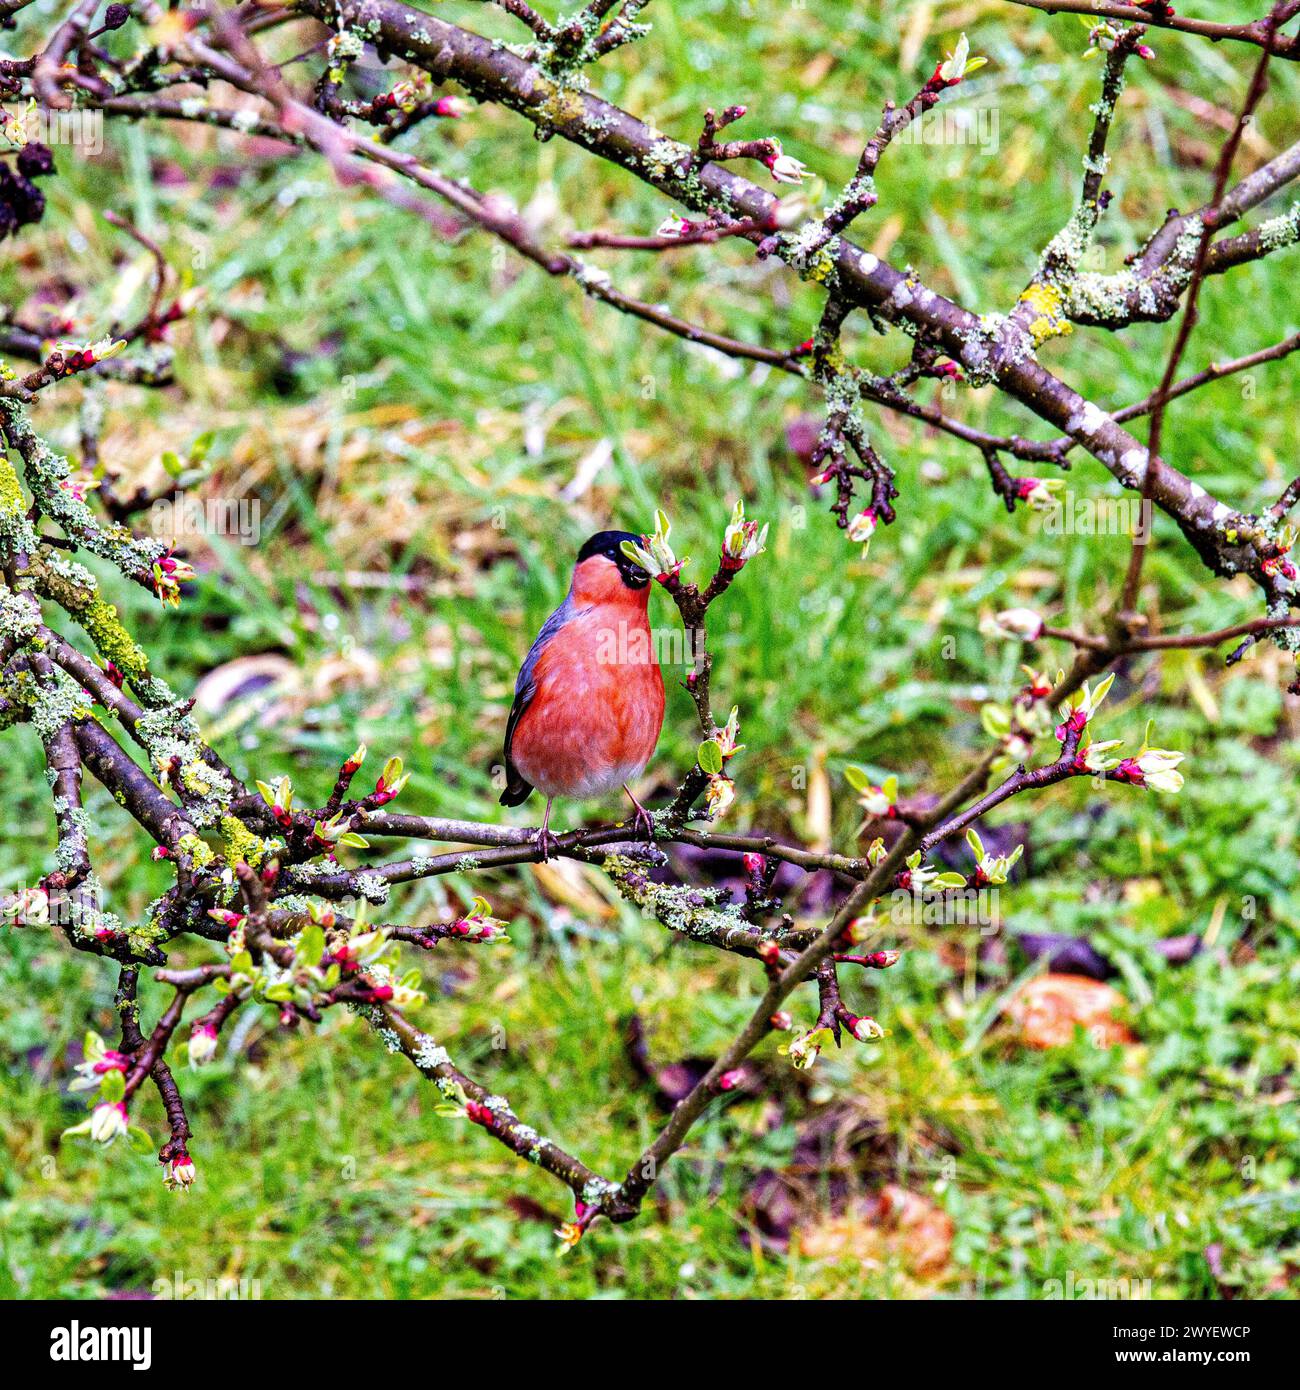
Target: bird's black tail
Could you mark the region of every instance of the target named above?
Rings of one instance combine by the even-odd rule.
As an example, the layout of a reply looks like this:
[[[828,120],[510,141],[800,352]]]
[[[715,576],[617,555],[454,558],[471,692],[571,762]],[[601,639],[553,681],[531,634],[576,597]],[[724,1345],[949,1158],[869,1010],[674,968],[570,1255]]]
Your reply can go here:
[[[507,806],[517,806],[527,800],[534,790],[533,786],[524,779],[512,763],[507,762],[507,781],[506,786],[500,798],[500,804]]]

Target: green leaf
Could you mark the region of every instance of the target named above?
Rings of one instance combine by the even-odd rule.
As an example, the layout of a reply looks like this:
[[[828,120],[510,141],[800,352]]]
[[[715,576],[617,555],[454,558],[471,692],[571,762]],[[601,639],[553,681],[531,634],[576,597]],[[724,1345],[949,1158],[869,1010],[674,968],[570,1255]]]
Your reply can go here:
[[[126,1138],[131,1149],[135,1152],[141,1154],[152,1154],[155,1146],[149,1133],[141,1127],[132,1125],[128,1126]]]
[[[853,789],[861,793],[866,793],[871,790],[873,783],[865,770],[857,765],[850,764],[845,767],[845,778]]]
[[[326,941],[324,930],[317,924],[312,923],[302,931],[295,949],[295,956],[305,964],[314,966],[319,963],[325,951]]]
[[[124,1099],[125,1091],[125,1080],[122,1072],[116,1069],[103,1073],[100,1082],[100,1096],[103,1102],[116,1103]]]
[[[986,704],[981,708],[980,715],[982,727],[992,737],[998,738],[1006,735],[1010,728],[1010,716],[1008,711],[1003,708],[993,704]]]
[[[723,765],[723,759],[721,751],[717,743],[711,740],[707,740],[699,745],[697,751],[697,761],[702,770],[711,775],[715,775],[721,772]]]

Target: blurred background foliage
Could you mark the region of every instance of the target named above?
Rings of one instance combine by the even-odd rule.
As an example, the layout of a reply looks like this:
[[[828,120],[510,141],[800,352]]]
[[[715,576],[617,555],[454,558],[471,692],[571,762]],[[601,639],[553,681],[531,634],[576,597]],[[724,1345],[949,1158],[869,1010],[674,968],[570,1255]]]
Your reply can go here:
[[[1068,785],[1001,818],[1028,848],[1025,875],[1003,892],[997,939],[960,928],[900,927],[901,965],[845,982],[847,1000],[891,1031],[874,1049],[850,1045],[798,1078],[767,1044],[755,1062],[764,1090],[712,1109],[634,1226],[598,1229],[563,1261],[553,1258],[566,1194],[463,1122],[435,1118],[428,1087],[351,1018],[287,1036],[268,1012],[234,1031],[212,1068],[186,1076],[200,1182],[184,1199],[166,1193],[151,1162],[58,1140],[80,1109],[65,1088],[87,1024],[111,1031],[111,973],[36,930],[4,930],[0,961],[0,1293],[88,1296],[148,1290],[156,1280],[254,1279],[265,1296],[1040,1296],[1048,1279],[1148,1280],[1152,1297],[1294,1294],[1300,1258],[1296,717],[1283,660],[1266,648],[1229,673],[1213,653],[1171,653],[1122,667],[1102,735],[1140,740],[1144,720],[1188,756],[1179,797]],[[812,394],[804,384],[655,334],[471,235],[452,243],[358,190],[339,191],[320,161],[227,133],[108,123],[98,157],[60,149],[46,218],[7,244],[2,300],[29,317],[53,283],[95,337],[138,250],[99,215],[114,207],[151,234],[207,301],[176,333],[175,388],[108,387],[103,457],[129,480],[158,481],[162,455],[213,429],[212,474],[193,495],[257,500],[260,543],[206,537],[192,546],[201,579],[177,612],[117,585],[112,594],[169,681],[198,691],[203,725],[244,776],[290,774],[307,799],[325,796],[338,763],[361,740],[413,770],[403,809],[534,824],[541,807],[501,812],[491,784],[516,668],[588,533],[610,524],[644,530],[661,504],[704,577],[734,497],[773,528],[768,548],[711,613],[717,707],[740,706],[744,742],[730,822],[851,848],[860,819],[843,765],[897,773],[906,795],[944,789],[982,745],[978,707],[1017,688],[1021,653],[977,634],[980,610],[1022,603],[1086,627],[1115,597],[1128,538],[1054,535],[996,501],[976,452],[884,414],[874,437],[899,474],[900,518],[861,560],[803,482]],[[1009,308],[1075,197],[1099,71],[1075,17],[1046,18],[998,1],[656,4],[651,36],[601,64],[593,88],[690,140],[706,105],[748,104],[740,134],[775,134],[833,188],[849,174],[886,98],[907,99],[963,28],[990,61],[956,97],[997,124],[995,142],[894,147],[856,238],[979,312]],[[512,949],[427,955],[427,1026],[470,1071],[598,1168],[617,1174],[651,1134],[681,1067],[722,1047],[757,997],[753,969],[676,940],[623,905],[595,872],[561,864],[399,890],[402,915],[428,921],[481,887],[514,923]],[[1114,135],[1101,268],[1117,269],[1169,207],[1199,202],[1255,53],[1156,32],[1156,62],[1136,65]],[[595,226],[647,232],[672,209],[628,177],[489,108],[403,137],[445,171],[512,198],[546,240]],[[1178,466],[1237,506],[1270,502],[1294,472],[1294,369],[1285,362],[1204,390],[1172,408],[1166,446]],[[623,289],[737,336],[787,346],[811,336],[820,294],[727,244],[667,255],[590,252]],[[1014,942],[1024,932],[1083,936],[1115,964],[1128,1043],[1029,1048],[1004,1008],[1034,967]],[[1293,252],[1208,285],[1187,369],[1255,349],[1297,330]],[[1143,325],[1120,337],[1085,329],[1042,350],[1046,363],[1106,408],[1154,387],[1171,329]],[[1257,615],[1250,591],[1211,579],[1163,519],[1147,567],[1147,611],[1163,630],[1206,629]],[[0,892],[37,881],[54,837],[36,738],[24,727],[5,736]],[[118,807],[89,794],[109,906],[136,917],[168,881]],[[1256,166],[1292,139],[1300,75],[1282,65],[1238,167]],[[687,763],[697,734],[675,671],[661,749],[642,789],[662,795]],[[847,339],[856,360],[884,372],[905,361],[908,340],[854,320]],[[1042,433],[990,391],[963,392],[947,405],[971,424]],[[37,425],[75,454],[80,385],[41,397]],[[1078,454],[1067,481],[1076,501],[1119,495],[1100,466]],[[449,2],[439,14],[514,39],[510,21],[485,7]],[[1152,944],[1194,931],[1207,945],[1190,964],[1168,965]],[[794,884],[792,903],[810,922],[824,917],[825,885]],[[1069,656],[1045,643],[1033,660],[1052,671]],[[614,809],[565,806],[562,824]],[[138,1118],[161,1131],[154,1096]]]

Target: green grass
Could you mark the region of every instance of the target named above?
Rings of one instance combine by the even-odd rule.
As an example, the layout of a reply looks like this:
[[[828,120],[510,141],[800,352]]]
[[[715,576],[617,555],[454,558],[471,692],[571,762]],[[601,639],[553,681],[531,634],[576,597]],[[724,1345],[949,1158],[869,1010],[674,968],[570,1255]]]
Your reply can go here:
[[[1014,946],[975,962],[971,939],[908,930],[900,966],[847,984],[849,1000],[891,1030],[881,1044],[824,1057],[804,1087],[766,1044],[774,1101],[735,1100],[712,1111],[661,1181],[662,1204],[554,1259],[565,1193],[462,1122],[435,1117],[429,1088],[353,1020],[286,1037],[269,1014],[240,1039],[244,1055],[186,1079],[201,1182],[185,1199],[165,1193],[151,1162],[58,1141],[80,1110],[66,1094],[69,1047],[111,1021],[111,975],[32,931],[5,931],[0,956],[0,1294],[92,1296],[169,1279],[254,1278],[266,1296],[874,1296],[912,1292],[1036,1295],[1051,1277],[1150,1279],[1155,1296],[1214,1296],[1205,1248],[1222,1244],[1229,1277],[1252,1297],[1279,1291],[1300,1261],[1294,1081],[1300,1051],[1295,716],[1270,653],[1226,675],[1211,655],[1175,653],[1128,669],[1106,708],[1106,736],[1139,738],[1145,718],[1189,758],[1180,797],[1069,786],[1006,814],[1026,823],[1033,873],[1001,899],[1008,930],[1084,932],[1119,963],[1139,1047],[1024,1052],[997,1013],[1025,966]],[[219,745],[243,776],[291,774],[307,800],[327,793],[337,763],[360,739],[413,768],[404,809],[534,823],[539,808],[502,813],[490,784],[516,667],[586,535],[610,522],[642,530],[662,503],[697,577],[706,573],[733,497],[773,527],[769,547],[713,610],[716,705],[740,705],[744,743],[731,823],[808,834],[808,782],[829,777],[836,844],[850,846],[858,817],[842,766],[897,772],[907,793],[945,788],[980,744],[978,706],[1019,683],[1018,654],[978,636],[980,609],[1025,601],[1086,624],[1114,598],[1128,551],[1125,537],[1048,537],[990,495],[979,456],[903,422],[880,420],[874,435],[900,476],[900,519],[861,561],[806,489],[784,427],[817,403],[805,387],[661,337],[471,239],[441,245],[409,217],[333,186],[319,161],[270,161],[244,172],[236,190],[211,186],[238,143],[109,125],[99,162],[63,161],[45,221],[13,243],[41,264],[0,268],[7,302],[20,302],[43,266],[85,282],[92,320],[121,238],[96,218],[110,204],[139,220],[210,297],[194,328],[177,333],[180,392],[110,391],[108,462],[131,471],[214,426],[217,494],[241,478],[262,504],[261,544],[204,555],[199,595],[172,614],[119,587],[112,596],[175,686],[250,652],[282,652],[302,671],[272,724],[247,711],[216,724]],[[658,1062],[717,1052],[758,995],[752,969],[669,939],[583,870],[564,901],[528,870],[491,875],[482,885],[514,927],[514,950],[426,956],[427,1026],[466,1068],[595,1167],[619,1174],[661,1116],[627,1062],[623,1023],[639,1012]],[[968,97],[997,103],[1000,148],[899,146],[886,156],[880,204],[855,231],[982,312],[1007,308],[1074,199],[1097,66],[1079,63],[1079,25],[989,6],[962,21],[989,62]],[[899,41],[915,6],[831,4],[763,13],[697,1],[652,13],[656,31],[593,77],[598,90],[689,139],[706,104],[748,103],[745,131],[775,134],[831,181],[846,177],[884,96],[907,97],[953,37],[940,25],[899,75]],[[788,1165],[801,1130],[836,1107],[872,1136],[867,1188],[884,1178],[923,1193],[955,1223],[947,1276],[918,1283],[899,1260],[812,1259],[763,1247],[746,1200],[758,1174]],[[1158,61],[1137,73],[1114,138],[1106,265],[1116,268],[1167,208],[1204,195],[1207,174],[1186,162],[1206,129],[1174,99],[1171,83],[1228,108],[1244,90],[1250,56],[1157,34]],[[485,111],[413,138],[447,172],[561,211],[548,226],[652,228],[669,209],[654,195],[557,142],[536,145],[506,113]],[[1234,504],[1273,498],[1292,469],[1292,378],[1285,362],[1179,402],[1166,432],[1174,462]],[[767,344],[799,343],[816,323],[815,293],[723,246],[661,258],[592,253],[626,290]],[[1208,286],[1188,366],[1249,351],[1298,327],[1289,261]],[[1157,381],[1170,329],[1144,326],[1121,339],[1087,330],[1043,350],[1048,364],[1107,406],[1145,394]],[[6,735],[0,891],[36,880],[53,843],[47,791],[30,729]],[[1149,605],[1169,631],[1255,617],[1253,595],[1210,579],[1163,521],[1148,566]],[[91,795],[103,879],[114,911],[137,918],[168,880],[107,796]],[[656,768],[669,783],[695,747],[690,703],[674,681]],[[403,889],[396,902],[413,921],[433,917],[479,884],[456,876]],[[964,419],[998,429],[1030,429],[1026,416],[981,391],[957,400]],[[1276,152],[1297,93],[1293,72],[1279,72],[1259,132]],[[880,371],[902,362],[906,344],[853,325],[854,357]],[[1210,929],[1216,946],[1188,966],[1165,966],[1152,940]],[[565,505],[557,493],[601,439],[614,455],[584,498]],[[40,407],[38,426],[75,448],[75,386]],[[1079,456],[1068,481],[1079,497],[1115,495],[1101,466]],[[342,574],[410,575],[412,590],[349,587]],[[183,162],[186,183],[150,180],[150,161]],[[448,15],[508,31],[479,6],[447,6]],[[566,821],[614,809],[565,806]]]

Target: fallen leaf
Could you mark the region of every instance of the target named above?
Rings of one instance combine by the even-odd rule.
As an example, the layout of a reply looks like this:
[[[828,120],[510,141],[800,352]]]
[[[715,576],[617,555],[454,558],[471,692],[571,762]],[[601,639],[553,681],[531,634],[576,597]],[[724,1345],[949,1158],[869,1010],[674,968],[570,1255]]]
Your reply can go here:
[[[948,1271],[955,1227],[950,1216],[924,1195],[895,1184],[887,1184],[874,1198],[858,1199],[841,1215],[826,1218],[798,1231],[798,1249],[809,1260],[831,1260],[852,1259],[874,1268],[900,1262],[912,1277],[932,1282]]]
[[[1128,1027],[1113,1015],[1127,1007],[1127,999],[1110,985],[1079,975],[1049,973],[1027,982],[1018,989],[1007,1004],[1006,1011],[1018,1027],[1020,1039],[1028,1046],[1043,1049],[1067,1045],[1072,1041],[1076,1024],[1084,1029],[1097,1047],[1135,1043],[1136,1037]]]

